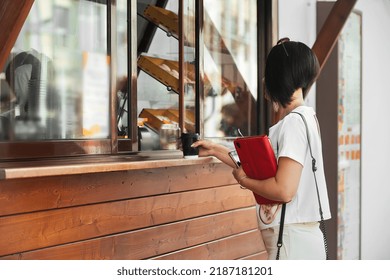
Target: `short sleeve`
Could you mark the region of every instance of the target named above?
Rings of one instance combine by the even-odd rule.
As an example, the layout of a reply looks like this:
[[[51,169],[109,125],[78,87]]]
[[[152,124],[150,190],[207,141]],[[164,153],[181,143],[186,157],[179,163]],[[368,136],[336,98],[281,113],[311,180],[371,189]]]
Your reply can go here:
[[[278,161],[280,157],[287,157],[299,162],[303,167],[307,151],[307,139],[305,127],[303,122],[299,115],[291,114],[286,116],[281,128],[278,139],[278,152],[277,150],[278,157]]]

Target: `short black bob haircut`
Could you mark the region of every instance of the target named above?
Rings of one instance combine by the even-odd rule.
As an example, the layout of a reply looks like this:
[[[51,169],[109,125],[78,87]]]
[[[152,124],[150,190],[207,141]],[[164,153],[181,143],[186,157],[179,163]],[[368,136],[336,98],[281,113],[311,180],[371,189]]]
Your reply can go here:
[[[264,81],[265,85],[266,97],[272,101],[278,103],[284,107],[284,108],[291,103],[291,98],[293,94],[297,89],[302,88],[303,96],[306,96],[308,90],[314,82],[319,72],[319,63],[317,58],[313,51],[306,45],[300,42],[291,41],[287,38],[282,38],[271,50],[266,61]]]

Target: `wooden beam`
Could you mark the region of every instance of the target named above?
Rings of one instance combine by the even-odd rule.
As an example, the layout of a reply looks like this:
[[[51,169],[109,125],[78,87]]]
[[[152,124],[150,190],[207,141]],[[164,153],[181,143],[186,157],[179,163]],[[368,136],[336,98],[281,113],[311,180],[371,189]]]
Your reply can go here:
[[[317,56],[319,61],[320,67],[320,73],[324,66],[337,41],[339,35],[353,8],[357,1],[358,0],[339,0],[335,2],[335,3],[329,15],[323,25],[312,48],[312,49]]]
[[[20,31],[25,21],[34,2],[34,0],[13,0],[11,1],[0,1],[0,24],[1,28],[0,37],[0,70],[3,69],[9,55],[16,41]]]

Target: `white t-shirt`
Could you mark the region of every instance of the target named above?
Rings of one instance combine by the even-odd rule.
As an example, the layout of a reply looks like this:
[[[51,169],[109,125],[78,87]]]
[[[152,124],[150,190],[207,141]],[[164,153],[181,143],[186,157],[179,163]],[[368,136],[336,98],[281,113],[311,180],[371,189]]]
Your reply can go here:
[[[312,169],[312,160],[310,154],[307,137],[306,128],[301,116],[295,113],[290,113],[276,124],[270,128],[269,135],[277,160],[281,157],[288,157],[300,163],[303,168],[297,192],[292,201],[286,204],[285,224],[313,222],[320,220],[319,208],[315,181]],[[321,139],[318,124],[314,110],[310,107],[304,106],[300,106],[293,110],[293,112],[299,112],[306,118],[310,136],[310,141],[317,168],[316,175],[323,213],[324,220],[330,219],[331,215],[330,210],[323,164],[322,149]],[[280,225],[280,210],[271,224],[263,224],[259,218],[260,230]],[[257,206],[257,214],[259,210],[259,206]]]

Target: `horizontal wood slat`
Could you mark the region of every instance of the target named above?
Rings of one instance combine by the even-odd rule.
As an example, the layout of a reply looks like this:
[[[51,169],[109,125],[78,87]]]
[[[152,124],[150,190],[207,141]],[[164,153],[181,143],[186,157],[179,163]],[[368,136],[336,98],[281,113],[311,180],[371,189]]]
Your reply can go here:
[[[171,194],[159,196],[112,202],[40,212],[8,216],[0,218],[0,244],[7,244],[7,246],[0,246],[0,256],[72,242],[123,232],[186,219],[245,207],[254,206],[254,199],[252,193],[234,186],[229,186]]]
[[[34,251],[11,255],[2,259],[111,259],[144,259],[192,246],[233,235],[243,232],[252,230],[257,228],[257,221],[255,207],[251,207],[198,218],[173,223],[115,235],[69,244]]]
[[[146,169],[157,168],[186,166],[216,163],[222,163],[214,157],[202,157],[183,160],[183,156],[181,150],[170,150],[138,152],[126,155],[127,154],[111,155],[89,156],[49,159],[41,159],[47,153],[47,157],[66,151],[69,153],[77,147],[77,154],[84,154],[90,152],[91,147],[99,143],[103,152],[107,147],[109,140],[98,140],[93,142],[86,140],[78,140],[76,147],[74,142],[62,141],[34,142],[24,142],[0,143],[0,158],[5,159],[14,159],[18,152],[20,153],[19,157],[26,158],[26,150],[30,151],[31,157],[37,159],[34,155],[38,155],[38,160],[13,161],[0,162],[0,180],[31,178],[96,173]],[[54,152],[57,148],[63,151]],[[42,152],[39,156],[36,151]],[[8,153],[12,150],[12,154]]]
[[[196,259],[203,260],[208,260],[215,259],[222,260],[237,259],[243,256],[252,255],[261,252],[265,250],[264,244],[262,240],[260,230],[253,230],[248,232],[218,240],[212,242],[189,248],[179,251],[151,258],[157,260],[192,260]]]
[[[231,168],[223,164],[210,164],[139,170],[77,175],[59,176],[25,179],[3,180],[0,185],[0,216],[21,213],[89,204],[115,200],[179,192],[194,189],[200,189],[232,184],[237,184],[230,172]]]

